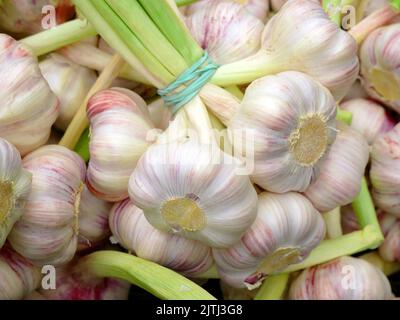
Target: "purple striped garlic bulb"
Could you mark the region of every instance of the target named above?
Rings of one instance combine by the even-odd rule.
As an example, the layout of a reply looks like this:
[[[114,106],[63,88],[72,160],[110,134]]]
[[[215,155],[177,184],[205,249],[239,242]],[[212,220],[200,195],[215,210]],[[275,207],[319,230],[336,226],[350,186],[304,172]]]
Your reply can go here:
[[[233,117],[228,125],[231,141],[235,149],[235,154],[248,158],[254,157],[254,169],[251,177],[253,182],[268,191],[280,193],[291,191],[305,191],[318,176],[326,155],[336,136],[336,103],[329,91],[310,77],[298,72],[284,72],[277,75],[264,77],[253,82],[247,89],[239,110]],[[253,154],[248,154],[249,145],[254,146]]]
[[[90,149],[91,158],[88,166],[87,181],[88,187],[97,198],[112,202],[118,202],[128,197],[128,184],[129,178],[136,166],[138,160],[151,144],[148,140],[148,132],[154,128],[149,115],[145,101],[137,94],[128,90],[119,88],[115,88],[99,92],[90,99],[87,110],[91,130]]]
[[[21,158],[19,152],[15,147],[5,140],[0,138],[0,249],[4,244],[8,235],[16,222],[22,215],[26,200],[31,187],[32,175],[27,171],[22,168]]]
[[[122,202],[115,204],[111,212],[109,221],[113,236],[113,241],[117,242],[123,247],[141,258],[155,262],[173,270],[183,273],[185,276],[192,277],[200,274],[208,270],[213,265],[213,259],[211,253],[211,249],[200,242],[184,238],[174,234],[161,231],[150,225],[143,213],[131,200],[127,199]]]
[[[343,123],[338,123],[338,134],[335,142],[332,146],[326,159],[321,168],[321,172],[318,178],[309,187],[304,194],[313,204],[315,208],[322,212],[330,211],[340,206],[343,206],[351,203],[360,191],[361,187],[361,183],[369,158],[369,147],[367,142],[361,134]]]
[[[54,127],[64,131],[68,126],[80,105],[85,98],[90,89],[98,77],[95,72],[89,69],[76,64],[59,54],[53,53],[44,60],[40,62],[39,67],[44,77],[47,81],[51,89],[57,96],[60,102],[60,113]]]
[[[11,143],[24,155],[32,151],[45,144],[49,137],[52,126],[59,114],[59,103],[57,98],[42,75],[38,66],[37,60],[33,55],[31,51],[12,38],[7,35],[0,34],[0,77],[2,85],[0,87],[0,99],[1,103],[0,112],[0,137],[6,139]]]
[[[323,264],[312,267],[304,270],[299,276],[291,285],[289,292],[289,298],[293,300],[385,300],[394,298],[392,293],[390,284],[386,276],[375,266],[364,260],[352,257],[344,256]]]
[[[361,133],[370,145],[373,143],[378,136],[385,133],[393,128],[395,123],[385,109],[379,104],[371,100],[363,99],[356,99],[352,100],[348,100],[339,106],[343,109],[351,112],[353,116],[352,120],[351,127]]]
[[[231,286],[238,288],[243,288],[247,287],[251,289],[258,287],[266,276],[275,272],[280,271],[290,265],[303,261],[309,254],[323,239],[325,235],[325,224],[321,215],[306,198],[297,193],[276,194],[264,192],[258,196],[258,211],[256,220],[251,227],[244,235],[239,242],[227,249],[213,249],[213,254],[221,279]]]
[[[256,217],[257,199],[257,194],[247,175],[239,174],[238,160],[223,152],[215,145],[202,144],[193,139],[189,139],[182,141],[167,143],[158,143],[151,146],[138,163],[130,178],[129,185],[129,195],[134,203],[143,210],[145,216],[151,225],[164,232],[171,232],[189,239],[196,240],[213,247],[228,247],[236,243],[251,225]]]
[[[372,193],[375,204],[381,209],[400,218],[400,124],[397,124],[393,129],[384,135],[377,139],[373,145],[371,155],[371,164],[370,177],[373,188]]]
[[[54,145],[55,146],[45,146],[26,156],[23,160],[23,168],[32,173],[33,178],[31,191],[27,199],[23,216],[15,225],[8,238],[9,242],[16,251],[38,265],[48,264],[59,265],[66,263],[72,259],[77,249],[79,233],[79,210],[81,195],[84,185],[86,166],[82,159],[75,153],[63,147]]]
[[[383,103],[400,114],[400,57],[398,53],[400,49],[400,23],[397,23],[377,29],[369,35],[363,43],[360,50],[361,73],[363,85],[370,96]]]

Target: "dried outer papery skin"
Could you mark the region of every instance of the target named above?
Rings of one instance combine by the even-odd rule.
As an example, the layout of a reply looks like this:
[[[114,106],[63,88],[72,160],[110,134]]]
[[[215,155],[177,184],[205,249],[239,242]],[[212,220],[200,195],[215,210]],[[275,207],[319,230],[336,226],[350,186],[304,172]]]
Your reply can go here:
[[[61,146],[53,145],[43,147],[23,158],[23,168],[32,173],[33,178],[31,191],[27,200],[23,216],[15,225],[8,239],[13,248],[22,255],[38,265],[50,264],[55,266],[63,264],[71,260],[77,250],[79,231],[79,207],[81,195],[85,180],[86,166],[82,159],[75,153]]]
[[[293,300],[385,300],[394,298],[392,293],[390,284],[386,276],[376,267],[364,260],[352,257],[344,256],[323,264],[312,267],[304,270],[296,280],[292,284],[289,291],[289,298]]]
[[[325,235],[325,224],[321,215],[304,196],[297,193],[275,194],[265,192],[259,195],[257,218],[251,227],[244,235],[238,243],[227,249],[213,249],[213,254],[221,279],[234,288],[257,287],[267,275],[282,270],[291,264],[298,263],[305,259],[314,248],[322,241]]]
[[[155,262],[178,272],[182,272],[185,276],[192,277],[198,275],[208,270],[213,265],[213,259],[211,253],[211,249],[197,241],[186,239],[180,236],[158,230],[149,224],[141,209],[135,206],[131,200],[127,199],[122,202],[114,205],[110,215],[110,225],[113,236],[113,240],[118,242],[122,246],[139,257],[148,260]]]
[[[59,103],[57,98],[50,88],[40,71],[37,60],[29,50],[21,44],[9,36],[4,34],[0,34],[0,77],[1,81],[0,92],[0,137],[6,139],[16,147],[23,156],[32,151],[45,144],[49,137],[52,126],[59,114]]]
[[[138,160],[152,143],[148,138],[149,131],[154,128],[145,101],[137,94],[129,90],[117,88],[103,90],[92,97],[88,103],[87,112],[91,127],[90,152],[91,156],[88,168],[87,185],[91,192],[97,197],[106,201],[117,202],[128,197],[128,183],[130,175],[135,168]]]

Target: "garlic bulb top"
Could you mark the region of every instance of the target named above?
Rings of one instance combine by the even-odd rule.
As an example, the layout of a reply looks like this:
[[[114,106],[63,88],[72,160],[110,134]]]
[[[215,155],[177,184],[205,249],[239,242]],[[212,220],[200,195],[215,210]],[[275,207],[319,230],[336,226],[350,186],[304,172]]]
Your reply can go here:
[[[79,218],[79,204],[85,176],[86,167],[82,159],[75,153],[63,147],[54,145],[55,146],[45,146],[26,156],[23,161],[23,167],[33,174],[32,188],[27,200],[23,216],[15,225],[8,239],[14,249],[22,255],[38,265],[47,264],[59,265],[70,261],[75,254],[78,242],[79,228],[78,222]]]
[[[254,156],[254,170],[251,176],[253,181],[266,190],[281,193],[292,191],[304,191],[318,176],[320,167],[330,146],[335,140],[336,133],[335,128],[336,104],[330,92],[307,75],[297,72],[284,72],[277,75],[264,77],[253,82],[247,89],[239,110],[228,125],[232,142],[235,148],[235,153],[248,158]],[[244,147],[248,148],[254,145],[254,154],[245,154]]]
[[[344,124],[339,122],[338,127],[339,131],[336,140],[331,149],[326,160],[321,167],[321,173],[314,183],[305,191],[305,196],[312,202],[315,207],[322,212],[330,211],[340,206],[344,206],[352,202],[359,192],[361,188],[361,183],[369,158],[369,147],[364,137],[358,132]]]
[[[22,168],[20,153],[15,148],[15,147],[5,140],[0,138],[0,249],[4,244],[7,237],[15,223],[22,215],[26,199],[30,190],[31,185],[32,175]]]
[[[238,175],[238,161],[222,151],[215,145],[202,144],[193,139],[188,140],[154,145],[150,147],[140,160],[129,181],[129,194],[134,203],[144,211],[144,215],[153,226],[165,232],[171,232],[189,239],[197,240],[213,247],[227,247],[232,245],[240,239],[242,235],[253,222],[256,216],[257,195],[247,175]]]
[[[78,65],[59,54],[53,53],[44,60],[40,62],[39,66],[44,77],[49,84],[51,89],[57,96],[60,102],[60,114],[54,126],[61,130],[66,130],[80,105],[85,98],[90,89],[96,80],[97,76],[94,71]]]
[[[0,77],[2,84],[0,87],[0,100],[2,104],[0,108],[0,137],[7,139],[12,144],[24,155],[36,149],[47,142],[50,134],[51,127],[58,116],[59,110],[59,105],[58,100],[43,77],[37,64],[37,60],[28,49],[7,35],[0,34]]]
[[[133,202],[128,199],[115,205],[112,210],[110,216],[110,227],[112,231],[114,240],[118,241],[123,247],[134,253],[141,258],[152,261],[184,274],[189,277],[198,275],[208,270],[213,265],[213,259],[211,253],[211,249],[197,241],[186,239],[177,235],[166,233],[154,228],[147,220],[142,210],[135,206]]]
[[[369,35],[363,43],[360,50],[361,71],[362,81],[365,88],[371,97],[375,98],[399,113],[400,113],[400,59],[398,53],[400,49],[400,23],[397,23],[377,29]]]
[[[376,140],[373,146],[371,154],[371,164],[370,177],[373,188],[372,193],[376,205],[383,210],[400,218],[400,124],[397,124],[393,129]]]
[[[150,119],[146,104],[140,96],[128,90],[119,88],[108,89],[93,95],[88,104],[87,111],[91,129],[90,150],[91,157],[88,167],[87,183],[89,188],[95,196],[104,200],[114,202],[120,201],[128,197],[128,180],[139,159],[151,143],[147,138],[148,132],[154,127]]]
[[[266,275],[283,270],[287,265],[298,263],[305,259],[311,251],[315,247],[322,241],[325,235],[325,224],[321,215],[306,198],[299,194],[293,192],[284,194],[261,193],[258,197],[258,212],[256,220],[238,243],[227,249],[213,249],[213,254],[222,280],[233,287],[242,288],[246,286],[253,288],[259,286]]]
[[[361,259],[344,256],[323,264],[306,269],[300,275],[291,285],[289,293],[289,298],[295,300],[385,300],[393,298],[390,284],[386,276],[379,269],[368,262]]]
[[[202,5],[202,7],[186,18],[186,24],[194,37],[201,47],[207,51],[214,62],[220,64],[225,64],[245,58],[255,53],[260,49],[261,41],[261,34],[264,27],[263,23],[248,12],[244,6],[238,4],[233,1],[208,1],[209,3]]]

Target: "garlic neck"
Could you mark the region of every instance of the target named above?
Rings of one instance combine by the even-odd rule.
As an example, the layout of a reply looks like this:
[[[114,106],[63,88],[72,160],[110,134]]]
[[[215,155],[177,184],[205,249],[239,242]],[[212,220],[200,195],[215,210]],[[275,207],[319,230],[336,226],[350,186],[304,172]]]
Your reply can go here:
[[[84,183],[83,185],[82,181],[75,195],[74,212],[75,221],[74,224],[74,230],[76,235],[79,235],[79,218],[81,199],[82,194],[84,187]]]
[[[12,208],[13,204],[13,186],[12,182],[6,181],[0,181],[0,226],[7,217]]]

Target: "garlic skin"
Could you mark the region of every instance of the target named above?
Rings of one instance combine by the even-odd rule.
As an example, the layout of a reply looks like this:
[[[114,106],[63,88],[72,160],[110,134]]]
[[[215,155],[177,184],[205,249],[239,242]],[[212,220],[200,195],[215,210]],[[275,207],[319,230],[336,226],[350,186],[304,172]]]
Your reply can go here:
[[[308,187],[319,175],[319,169],[323,163],[330,146],[335,141],[336,113],[336,103],[328,90],[305,74],[291,71],[261,78],[253,82],[247,89],[238,112],[234,116],[228,125],[231,141],[235,149],[235,154],[245,157],[253,156],[245,153],[242,146],[254,145],[254,170],[251,176],[253,182],[270,192],[283,193],[290,191],[305,191]]]
[[[133,202],[144,211],[145,216],[151,225],[164,232],[171,232],[189,239],[197,240],[212,247],[228,247],[237,242],[254,221],[257,211],[257,194],[248,176],[238,174],[238,161],[222,151],[215,145],[201,144],[194,139],[162,144],[156,144],[150,147],[140,160],[129,181],[129,195]]]
[[[341,212],[341,224],[343,232],[343,234],[347,234],[356,231],[360,230],[359,224],[356,217],[351,205],[345,205],[347,206],[343,206],[340,208]]]
[[[341,104],[340,107],[345,110],[350,111],[353,115],[351,127],[361,133],[370,145],[373,143],[378,136],[385,133],[389,131],[393,128],[395,124],[393,120],[382,106],[375,102],[371,100],[363,99],[354,99]]]
[[[400,218],[400,124],[397,124],[392,130],[377,139],[373,145],[371,153],[371,164],[370,177],[373,188],[372,190],[372,194],[375,204],[381,209]]]
[[[342,100],[342,103],[346,102],[350,100],[357,99],[367,99],[369,98],[367,93],[362,85],[360,80],[357,80],[352,86],[348,93],[346,95]]]
[[[325,224],[321,215],[306,198],[297,193],[276,194],[264,192],[258,196],[258,211],[256,220],[238,243],[227,249],[213,249],[213,254],[221,279],[231,286],[238,288],[248,287],[251,289],[260,285],[262,280],[268,275],[281,270],[290,265],[303,261],[309,254],[323,239],[325,235]]]
[[[351,203],[360,191],[361,187],[361,183],[369,158],[369,147],[367,142],[361,134],[343,123],[338,122],[337,126],[339,131],[335,142],[332,146],[326,159],[321,168],[321,173],[314,183],[305,191],[304,195],[312,202],[316,209],[322,212],[330,211],[340,206],[343,206]]]
[[[16,147],[20,152],[22,156],[32,151],[45,144],[49,137],[52,126],[58,116],[59,110],[59,104],[58,100],[43,77],[38,66],[37,60],[29,49],[5,34],[0,34],[0,77],[2,80],[2,84],[0,88],[0,100],[3,106],[0,110],[0,137],[6,139]]]
[[[288,1],[286,0],[270,0],[271,9],[276,12],[280,10],[283,5]]]
[[[5,140],[0,138],[0,249],[4,244],[8,235],[16,222],[22,215],[26,200],[31,187],[32,175],[22,168],[21,158],[17,149],[11,144]]]
[[[220,281],[220,287],[223,295],[223,299],[226,300],[254,300],[255,297],[258,291],[259,290],[251,290],[251,291],[246,288],[236,288],[232,287],[223,281]]]
[[[400,23],[378,28],[368,36],[363,43],[360,50],[361,74],[364,87],[370,96],[386,105],[400,114],[400,59],[398,53],[400,49]]]
[[[148,105],[148,108],[150,115],[151,120],[155,127],[156,128],[163,130],[163,131],[167,129],[169,125],[173,118],[171,108],[167,108],[164,103],[165,102],[161,99],[157,99]]]
[[[128,184],[129,178],[139,159],[152,142],[147,139],[148,132],[155,127],[151,122],[145,101],[137,94],[128,90],[119,88],[107,89],[94,95],[89,101],[87,108],[88,117],[90,121],[91,137],[89,147],[91,156],[87,174],[87,186],[96,197],[109,202],[118,202],[128,197]]]
[[[96,80],[97,76],[95,72],[84,67],[82,67],[76,64],[59,54],[55,53],[51,54],[39,64],[40,69],[44,77],[47,81],[51,89],[57,96],[60,102],[60,115],[55,123],[55,127],[61,130],[65,131],[85,97]]]
[[[86,166],[82,159],[75,153],[63,147],[55,145],[53,146],[45,146],[26,156],[23,160],[23,168],[32,173],[33,178],[31,191],[27,199],[23,216],[15,225],[8,238],[13,249],[37,265],[51,264],[56,266],[70,261],[76,252],[78,242],[79,228],[78,224],[80,199],[85,177]]]
[[[394,298],[392,293],[390,284],[386,276],[376,267],[364,260],[352,257],[344,256],[323,264],[312,267],[304,270],[296,280],[292,284],[289,291],[289,298],[293,300],[385,300]]]
[[[394,262],[395,261],[400,262],[400,220],[398,219],[385,234],[385,239],[383,244],[379,248],[379,253],[382,258],[386,261]]]
[[[159,264],[176,271],[182,273],[186,276],[191,277],[198,275],[208,270],[213,265],[213,259],[211,253],[211,249],[197,241],[189,240],[174,234],[166,233],[154,228],[147,220],[142,210],[135,206],[131,200],[127,199],[115,205],[110,214],[110,226],[114,239],[122,246],[139,257]]]

